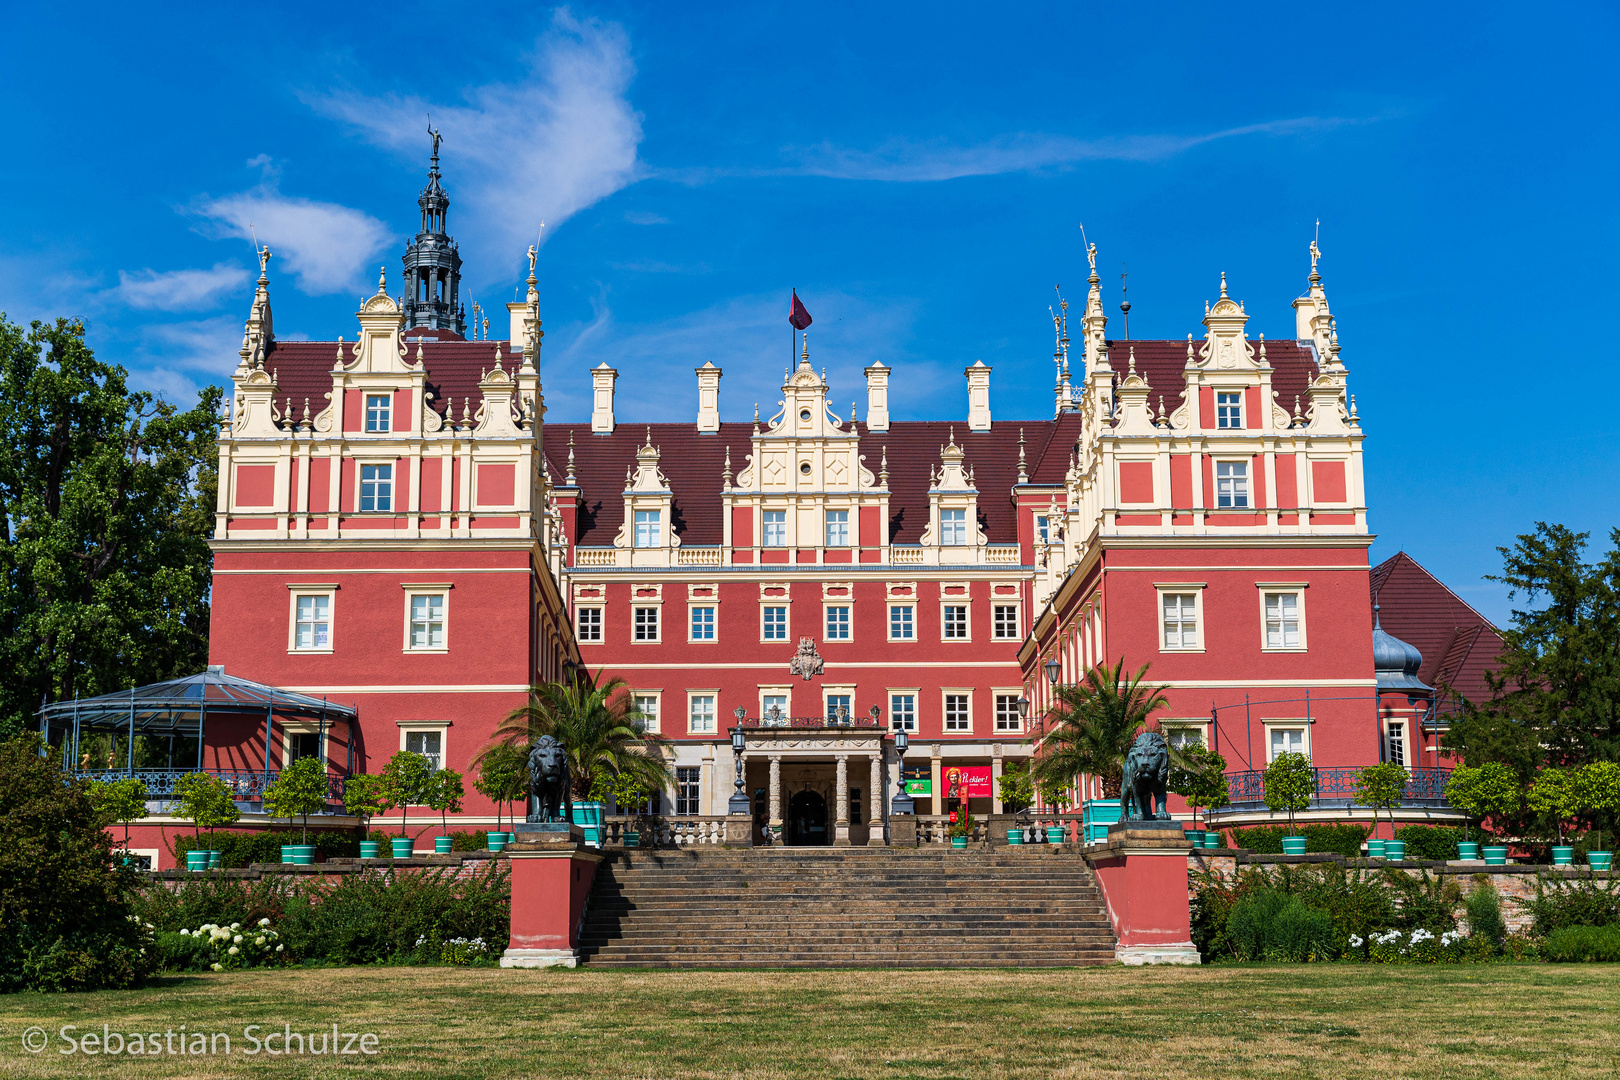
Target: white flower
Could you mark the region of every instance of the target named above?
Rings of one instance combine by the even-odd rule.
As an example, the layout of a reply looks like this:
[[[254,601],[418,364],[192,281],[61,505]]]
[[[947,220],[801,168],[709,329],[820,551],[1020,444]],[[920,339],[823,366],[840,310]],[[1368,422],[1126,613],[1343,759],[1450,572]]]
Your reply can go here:
[[[233,946],[229,948],[228,953],[230,955],[238,955],[240,951],[238,947],[233,945]]]
[[[230,929],[233,931],[239,930],[241,928],[241,924],[239,923],[232,923]]]
[[[240,944],[244,939],[243,935],[239,934],[235,934],[232,939],[233,944]]]
[[[217,972],[223,971],[222,965],[216,962],[211,965],[211,970]]]
[[[182,928],[179,932],[181,936],[190,936],[190,932],[187,928]]]
[[[254,943],[255,945],[262,946],[266,944],[266,938],[261,935],[256,937]]]
[[[275,951],[279,953],[284,950],[284,945],[279,945],[279,943],[276,947]]]
[[[271,920],[267,917],[260,919],[258,925],[261,927],[266,927],[270,926]]]
[[[1364,941],[1359,935],[1352,934],[1349,939],[1351,946],[1355,948],[1363,947]]]

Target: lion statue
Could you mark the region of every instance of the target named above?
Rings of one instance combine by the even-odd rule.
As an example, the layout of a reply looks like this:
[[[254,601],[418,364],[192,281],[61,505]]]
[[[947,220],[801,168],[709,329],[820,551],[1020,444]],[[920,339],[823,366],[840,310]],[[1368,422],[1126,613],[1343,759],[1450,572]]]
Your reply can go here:
[[[1122,821],[1169,820],[1170,816],[1166,809],[1166,788],[1169,771],[1168,747],[1162,734],[1156,731],[1146,731],[1139,734],[1125,759],[1122,783]]]
[[[571,777],[563,744],[551,735],[544,735],[536,742],[528,756],[529,780],[529,811],[525,820],[532,823],[568,822],[572,821]]]

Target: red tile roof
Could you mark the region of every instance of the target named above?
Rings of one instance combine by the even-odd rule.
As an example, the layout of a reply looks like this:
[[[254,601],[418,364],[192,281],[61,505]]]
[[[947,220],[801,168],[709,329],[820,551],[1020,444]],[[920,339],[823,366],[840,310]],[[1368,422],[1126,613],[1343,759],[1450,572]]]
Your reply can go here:
[[[1483,674],[1493,668],[1503,642],[1499,632],[1490,622],[1404,552],[1384,561],[1370,571],[1371,598],[1380,606],[1379,617],[1384,630],[1418,649],[1424,655],[1418,678],[1431,686],[1450,685],[1470,701],[1483,702],[1492,696]]]

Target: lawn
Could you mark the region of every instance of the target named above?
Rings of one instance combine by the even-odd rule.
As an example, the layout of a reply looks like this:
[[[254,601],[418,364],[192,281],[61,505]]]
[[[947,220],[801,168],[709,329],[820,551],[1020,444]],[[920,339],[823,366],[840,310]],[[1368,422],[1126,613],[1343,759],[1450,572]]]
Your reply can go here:
[[[1090,1078],[1317,1077],[1345,1080],[1360,1078],[1615,1077],[1620,1071],[1620,966],[1391,967],[1348,965],[1026,971],[604,972],[422,968],[308,969],[169,978],[144,991],[54,996],[24,994],[0,998],[0,1076],[93,1075],[146,1077],[329,1076],[340,1070],[375,1076],[452,1077],[595,1077],[634,1080],[674,1077]],[[63,1055],[62,1024],[97,1032],[223,1031],[232,1034],[232,1054],[209,1057]],[[376,1033],[375,1056],[281,1057],[245,1054],[244,1027],[330,1031],[335,1022],[341,1033]],[[47,1029],[51,1045],[36,1055],[19,1045],[31,1024]]]

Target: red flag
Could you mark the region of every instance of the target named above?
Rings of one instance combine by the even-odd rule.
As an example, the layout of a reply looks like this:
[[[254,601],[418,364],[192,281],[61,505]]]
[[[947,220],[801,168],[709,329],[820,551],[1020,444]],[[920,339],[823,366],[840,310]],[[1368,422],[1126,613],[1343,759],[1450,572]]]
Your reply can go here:
[[[802,331],[812,324],[812,318],[798,297],[794,289],[792,297],[789,320],[794,329]]]

